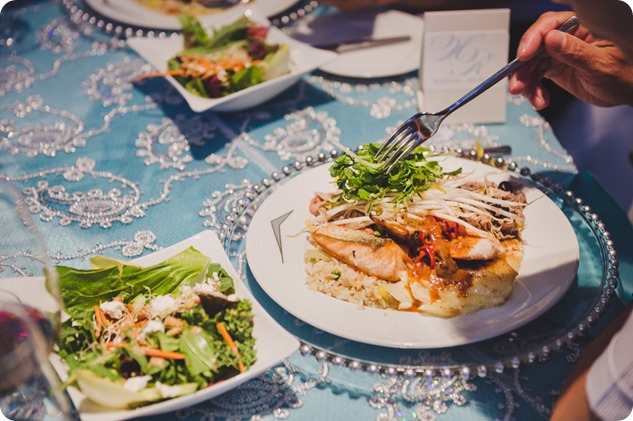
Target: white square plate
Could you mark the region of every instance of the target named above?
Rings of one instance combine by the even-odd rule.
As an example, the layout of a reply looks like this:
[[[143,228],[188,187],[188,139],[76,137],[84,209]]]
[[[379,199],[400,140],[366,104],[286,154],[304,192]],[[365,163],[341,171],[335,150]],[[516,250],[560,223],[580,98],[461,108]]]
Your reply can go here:
[[[290,51],[289,73],[220,98],[203,98],[188,91],[171,76],[166,76],[167,80],[180,92],[193,111],[198,112],[209,110],[220,112],[238,111],[256,106],[276,96],[294,84],[304,75],[337,58],[337,54],[333,52],[315,48],[291,38],[275,27],[270,25],[268,19],[256,13],[252,10],[247,10],[246,14],[252,21],[266,25],[270,27],[267,39],[270,43],[285,43],[289,45]],[[183,49],[183,39],[182,35],[161,39],[157,38],[132,37],[127,40],[127,44],[143,58],[159,71],[167,71],[167,61]],[[242,12],[227,16],[226,23],[236,20]]]
[[[282,361],[296,351],[299,346],[298,340],[282,328],[259,304],[241,281],[214,231],[202,231],[186,240],[131,262],[145,267],[158,263],[192,246],[205,255],[211,257],[212,261],[220,264],[234,280],[236,294],[241,298],[249,299],[252,304],[254,316],[254,334],[257,353],[257,360],[247,371],[186,396],[179,397],[131,410],[122,410],[103,407],[91,402],[76,388],[70,387],[68,392],[83,421],[106,421],[123,420],[173,411],[199,403],[226,392],[251,379],[256,377]],[[11,291],[19,297],[22,302],[42,310],[54,310],[53,302],[45,289],[43,278],[0,278],[0,288]],[[53,354],[51,361],[63,380],[66,376],[66,368],[57,356]]]

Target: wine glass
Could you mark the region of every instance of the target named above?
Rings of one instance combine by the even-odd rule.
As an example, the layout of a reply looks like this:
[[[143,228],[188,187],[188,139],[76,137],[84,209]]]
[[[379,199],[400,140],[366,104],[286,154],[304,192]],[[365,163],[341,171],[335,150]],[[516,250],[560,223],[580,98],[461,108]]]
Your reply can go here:
[[[49,258],[43,237],[31,218],[22,193],[14,184],[0,178],[0,408],[3,416],[11,420],[71,420],[77,418],[69,398],[49,359],[59,330],[62,305],[56,270]]]

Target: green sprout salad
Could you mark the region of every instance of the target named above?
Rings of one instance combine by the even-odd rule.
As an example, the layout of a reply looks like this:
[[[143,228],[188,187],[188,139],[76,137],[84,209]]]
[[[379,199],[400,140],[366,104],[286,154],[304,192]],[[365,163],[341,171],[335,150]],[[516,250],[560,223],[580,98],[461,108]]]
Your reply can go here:
[[[336,159],[329,169],[330,175],[336,180],[336,184],[341,192],[340,199],[346,202],[366,201],[370,203],[378,202],[387,197],[394,196],[394,204],[405,202],[427,190],[438,181],[446,177],[461,174],[461,168],[450,172],[445,172],[439,162],[428,159],[432,154],[428,148],[418,147],[407,157],[398,161],[391,172],[387,172],[382,165],[376,161],[375,156],[382,144],[377,142],[365,144],[355,153],[347,148],[343,148],[345,153]]]
[[[289,46],[285,44],[275,44],[267,42],[268,28],[254,22],[243,16],[232,23],[221,27],[209,34],[195,17],[180,14],[179,18],[183,29],[184,49],[168,60],[168,70],[164,72],[151,73],[140,76],[137,80],[171,75],[188,91],[205,98],[219,98],[256,85],[289,72]]]
[[[57,265],[65,312],[70,316],[63,324],[58,343],[59,354],[69,367],[69,384],[76,384],[85,396],[101,405],[114,408],[133,408],[153,402],[189,394],[245,371],[255,362],[256,355],[251,302],[236,297],[233,280],[222,267],[191,247],[164,261],[149,267],[142,267],[102,257],[91,258],[93,269],[83,270]]]

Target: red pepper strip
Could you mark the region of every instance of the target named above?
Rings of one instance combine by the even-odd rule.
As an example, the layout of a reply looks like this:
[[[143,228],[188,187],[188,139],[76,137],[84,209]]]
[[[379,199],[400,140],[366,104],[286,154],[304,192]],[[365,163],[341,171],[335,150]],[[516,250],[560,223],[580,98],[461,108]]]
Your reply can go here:
[[[429,267],[434,270],[436,262],[434,252],[432,244],[431,245],[426,244],[420,247],[420,255],[418,256],[418,260],[421,260],[422,256],[423,258],[425,253],[429,258]]]

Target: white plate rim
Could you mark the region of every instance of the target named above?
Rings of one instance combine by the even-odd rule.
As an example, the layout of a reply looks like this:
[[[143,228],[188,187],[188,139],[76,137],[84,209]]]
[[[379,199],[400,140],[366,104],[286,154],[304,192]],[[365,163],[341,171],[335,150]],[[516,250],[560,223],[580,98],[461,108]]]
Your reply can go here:
[[[301,230],[309,215],[307,208],[309,197],[314,191],[331,191],[335,188],[329,185],[328,164],[307,170],[284,183],[260,204],[253,217],[246,235],[246,254],[248,263],[254,278],[271,299],[295,317],[321,330],[343,338],[367,344],[395,348],[428,349],[465,345],[501,335],[532,321],[554,306],[573,284],[578,268],[580,252],[576,235],[569,221],[557,205],[526,179],[528,200],[535,200],[525,210],[527,225],[523,235],[526,241],[524,258],[512,294],[504,305],[449,319],[443,319],[421,314],[369,308],[360,309],[355,305],[309,290],[305,283],[302,255],[309,245],[305,237],[290,237]],[[508,178],[510,173],[470,160],[449,157],[443,162],[487,172],[494,181],[496,177]],[[279,248],[271,228],[271,220],[286,215],[281,229],[284,263],[281,263]],[[554,232],[558,229],[556,238],[562,240],[564,247],[554,249],[537,236],[539,230]],[[536,218],[534,213],[545,209],[549,218]],[[551,277],[556,283],[547,283]],[[415,332],[426,332],[422,336]]]
[[[354,51],[340,54],[338,59],[319,67],[319,70],[336,76],[362,79],[381,78],[403,75],[420,68],[422,52],[423,27],[424,21],[420,16],[396,10],[387,10],[377,15],[378,18],[388,19],[390,24],[376,27],[372,35],[378,38],[399,35],[408,35],[412,38],[406,42]],[[377,60],[384,64],[388,60],[393,60],[393,65],[373,70],[370,66],[363,66],[362,62]],[[391,32],[393,27],[400,28],[396,33]]]
[[[135,26],[173,31],[180,31],[181,27],[177,17],[163,14],[144,7],[130,0],[85,0],[88,5],[97,12],[111,20],[130,25]],[[200,16],[199,19],[202,24],[206,26],[211,25],[217,25],[226,22],[226,15],[238,11],[243,11],[247,9],[254,9],[267,16],[271,17],[282,12],[300,1],[298,0],[257,0],[250,4],[235,6],[226,11]],[[152,22],[151,26],[148,22]]]
[[[276,322],[263,308],[243,283],[227,256],[215,231],[204,230],[182,241],[145,256],[131,260],[131,264],[150,265],[164,260],[192,246],[221,265],[234,280],[236,292],[239,297],[249,299],[252,304],[255,318],[254,331],[258,356],[256,362],[245,372],[189,395],[175,398],[131,410],[110,409],[89,403],[77,388],[69,387],[68,392],[83,421],[109,421],[122,420],[170,412],[208,400],[228,391],[256,377],[297,351],[299,347],[299,341]],[[0,278],[0,288],[13,292],[25,303],[41,308],[43,304],[41,295],[33,293],[33,286],[37,284],[44,293],[44,280],[41,276],[30,278]],[[62,379],[66,378],[66,368],[57,356],[53,355],[50,360]],[[29,280],[34,281],[24,290],[18,285]],[[274,332],[274,337],[260,337],[265,332]],[[86,408],[91,409],[87,413]],[[260,357],[264,350],[264,355]]]

